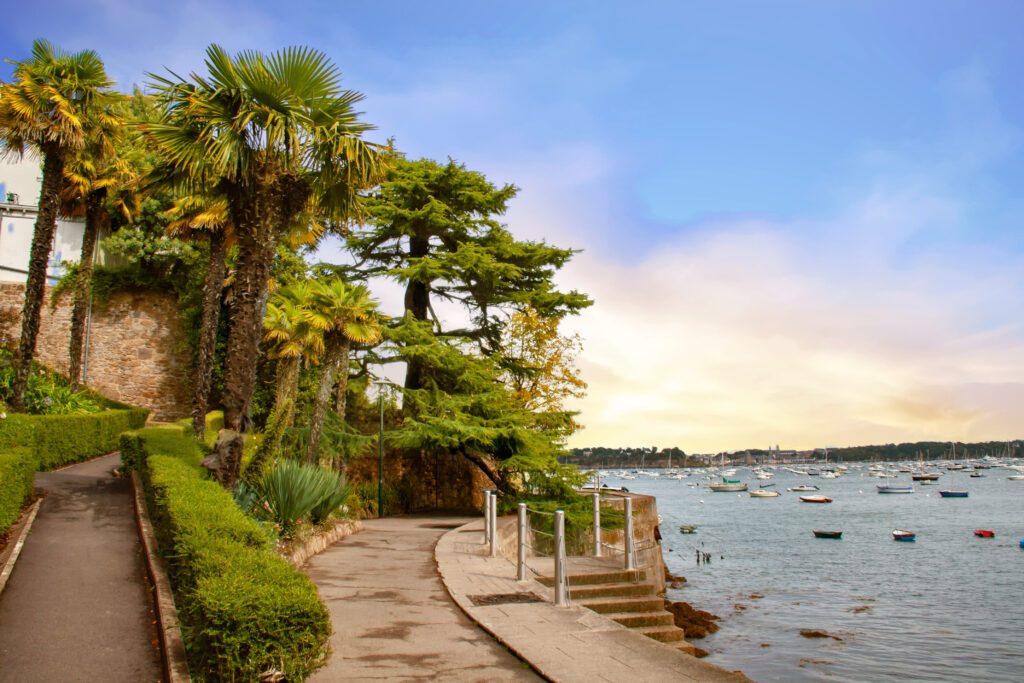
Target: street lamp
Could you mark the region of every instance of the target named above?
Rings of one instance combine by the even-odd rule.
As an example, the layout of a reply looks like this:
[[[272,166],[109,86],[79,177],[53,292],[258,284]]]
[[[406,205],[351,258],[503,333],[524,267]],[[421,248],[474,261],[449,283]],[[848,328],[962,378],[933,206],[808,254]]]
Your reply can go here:
[[[385,382],[378,382],[379,417],[378,460],[378,494],[377,498],[378,506],[378,518],[383,517],[383,461],[384,455],[383,444],[384,422],[384,394]]]

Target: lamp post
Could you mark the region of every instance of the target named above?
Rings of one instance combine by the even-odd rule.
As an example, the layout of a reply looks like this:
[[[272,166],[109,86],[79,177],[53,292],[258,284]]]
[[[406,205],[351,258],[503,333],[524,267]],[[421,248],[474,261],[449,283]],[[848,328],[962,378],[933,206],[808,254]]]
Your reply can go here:
[[[378,382],[379,414],[380,412],[378,447],[378,494],[377,498],[378,506],[378,518],[383,517],[383,463],[384,455],[383,444],[384,422],[384,382]]]

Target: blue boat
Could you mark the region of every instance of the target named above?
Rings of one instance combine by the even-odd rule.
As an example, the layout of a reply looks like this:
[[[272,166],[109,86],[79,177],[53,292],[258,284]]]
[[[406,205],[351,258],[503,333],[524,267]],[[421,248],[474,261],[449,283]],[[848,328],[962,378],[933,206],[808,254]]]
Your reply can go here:
[[[906,542],[912,542],[916,540],[916,533],[904,530],[897,529],[892,531],[892,535],[895,541]]]
[[[1024,549],[1024,538],[1022,538],[1019,543],[1021,549]]]
[[[877,488],[879,494],[910,494],[914,492],[913,485],[878,485]]]
[[[940,496],[944,498],[966,498],[969,496],[969,492],[965,490],[940,490]]]

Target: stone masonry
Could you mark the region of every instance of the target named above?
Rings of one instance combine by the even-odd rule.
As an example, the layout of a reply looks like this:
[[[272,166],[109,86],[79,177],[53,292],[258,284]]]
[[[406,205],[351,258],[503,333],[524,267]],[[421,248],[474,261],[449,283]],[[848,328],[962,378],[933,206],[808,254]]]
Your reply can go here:
[[[188,386],[190,361],[185,339],[185,332],[174,297],[161,291],[116,292],[105,305],[94,304],[89,332],[85,380],[87,385],[104,395],[116,400],[150,409],[152,419],[171,422],[189,414]],[[53,309],[49,305],[50,295],[47,291],[36,352],[37,361],[60,372],[67,373],[72,300],[70,294],[63,295]],[[24,301],[24,285],[16,283],[0,283],[0,339],[15,342],[20,334],[20,314]]]

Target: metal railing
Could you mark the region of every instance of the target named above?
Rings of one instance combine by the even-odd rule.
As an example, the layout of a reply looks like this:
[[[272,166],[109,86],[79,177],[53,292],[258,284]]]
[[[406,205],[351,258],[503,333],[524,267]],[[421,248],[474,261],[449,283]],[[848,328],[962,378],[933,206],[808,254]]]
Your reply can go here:
[[[554,566],[553,587],[555,605],[566,606],[570,604],[569,580],[569,559],[565,526],[565,512],[559,509],[552,512],[531,508],[524,502],[517,505],[517,528],[516,575],[518,581],[526,581],[533,575],[539,578],[544,576],[527,561],[531,558],[550,558]],[[614,558],[621,555],[621,569],[633,573],[633,580],[639,580],[640,572],[635,571],[640,566],[655,566],[660,558],[660,546],[657,542],[637,543],[635,536],[632,498],[628,496],[604,497],[607,502],[621,503],[623,511],[623,541],[621,545],[608,544],[602,534],[602,495],[596,492],[592,494],[592,536],[588,555],[578,543],[580,539],[576,537],[575,547],[584,552],[572,557]],[[497,490],[484,488],[484,543],[488,556],[498,557],[497,504]],[[546,520],[541,524],[531,524],[531,517],[542,517]],[[643,561],[637,561],[640,554],[644,555]],[[538,525],[551,530],[546,531]]]

